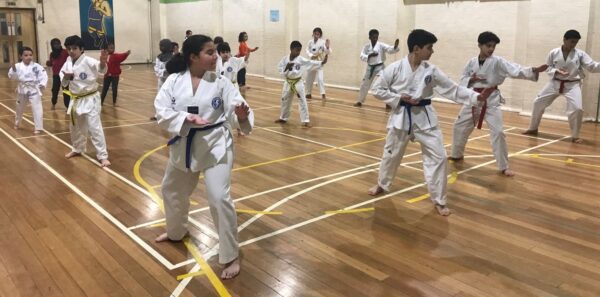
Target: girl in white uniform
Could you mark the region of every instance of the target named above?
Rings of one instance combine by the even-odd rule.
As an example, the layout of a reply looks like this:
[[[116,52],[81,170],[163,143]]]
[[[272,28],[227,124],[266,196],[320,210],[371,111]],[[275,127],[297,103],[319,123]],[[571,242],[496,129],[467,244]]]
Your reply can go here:
[[[367,62],[367,68],[361,84],[357,102],[353,105],[360,108],[364,102],[374,80],[385,67],[384,63],[386,59],[386,53],[392,54],[398,52],[399,39],[396,39],[393,47],[382,42],[378,42],[379,32],[375,29],[371,29],[369,32],[369,36],[370,42],[366,44],[361,52],[360,57],[361,61]],[[389,105],[385,107],[389,110]]]
[[[83,54],[83,49],[84,45],[83,40],[78,36],[74,35],[69,37],[65,40],[65,46],[69,52],[69,57],[63,66],[60,73],[62,88],[68,88],[68,92],[71,97],[70,103],[67,111],[71,116],[71,123],[70,128],[71,134],[72,150],[64,156],[70,158],[81,155],[86,149],[87,135],[89,134],[96,151],[97,158],[100,162],[102,167],[110,166],[100,115],[101,109],[101,98],[98,89],[97,77],[101,74],[105,74],[107,69],[106,64],[108,57],[107,51],[101,51],[100,61]]]
[[[480,50],[478,57],[472,58],[464,68],[460,84],[479,92],[485,89],[493,89],[492,93],[486,101],[477,106],[463,105],[453,126],[453,142],[450,160],[459,161],[463,160],[465,146],[469,136],[476,126],[480,130],[484,119],[487,123],[490,130],[490,140],[499,171],[506,176],[513,176],[514,172],[508,168],[508,151],[504,133],[502,114],[500,107],[505,101],[498,88],[507,77],[537,81],[539,72],[546,70],[547,64],[539,67],[525,67],[493,55],[496,46],[500,41],[499,37],[494,33],[487,31],[478,35],[478,43]]]
[[[48,82],[48,77],[44,67],[33,61],[33,50],[28,47],[23,47],[21,51],[21,58],[22,62],[12,65],[8,73],[9,78],[20,81],[16,90],[17,95],[16,114],[14,129],[18,129],[23,115],[24,109],[28,102],[31,102],[33,118],[34,118],[34,134],[39,134],[43,129],[43,112],[41,95]]]
[[[285,79],[282,92],[281,111],[279,119],[274,122],[283,124],[288,122],[293,97],[297,95],[299,102],[299,109],[302,126],[306,127],[310,127],[309,113],[305,95],[304,84],[302,77],[303,72],[307,69],[315,69],[327,63],[327,54],[322,61],[309,60],[299,55],[302,48],[300,41],[293,41],[290,45],[290,54],[283,57],[279,63],[278,68],[280,73]]]
[[[585,52],[575,48],[582,36],[575,30],[569,30],[564,35],[563,43],[562,47],[554,49],[549,53],[547,60],[548,72],[552,78],[539,93],[535,99],[533,108],[531,121],[528,130],[522,134],[537,135],[539,126],[546,107],[551,105],[558,96],[563,95],[567,101],[567,114],[571,133],[572,141],[576,143],[582,143],[583,141],[579,136],[581,128],[583,116],[583,110],[581,86],[582,80],[585,76],[584,69],[594,73],[600,72],[600,62],[596,62]]]
[[[330,54],[331,52],[330,44],[329,39],[324,40],[321,38],[323,35],[321,28],[318,27],[313,30],[313,39],[309,40],[306,51],[309,59],[317,61],[322,61],[326,55]],[[311,93],[314,81],[316,76],[321,96],[324,101],[326,97],[324,81],[324,74],[323,67],[316,68],[310,69],[306,71],[306,98],[311,100],[312,96]]]
[[[373,86],[374,96],[392,107],[387,126],[388,131],[379,173],[378,183],[367,191],[374,196],[389,191],[409,141],[418,141],[421,145],[424,173],[431,199],[440,215],[445,216],[451,214],[446,205],[446,187],[447,183],[446,168],[446,155],[441,131],[438,126],[436,113],[431,103],[434,89],[439,94],[457,102],[473,105],[479,100],[484,100],[489,95],[489,91],[481,94],[456,84],[434,65],[427,62],[433,52],[433,44],[438,40],[433,34],[424,30],[413,30],[408,37],[408,45],[410,53],[407,57],[386,67]]]
[[[240,271],[236,212],[230,195],[231,175],[233,163],[233,139],[231,133],[230,120],[235,114],[239,120],[240,128],[244,133],[250,133],[253,126],[253,114],[238,91],[228,79],[218,76],[214,71],[216,66],[217,54],[211,39],[202,35],[193,35],[185,40],[182,47],[182,54],[175,55],[167,65],[167,70],[173,74],[168,77],[155,99],[155,106],[159,125],[173,136],[169,143],[170,155],[162,185],[167,227],[167,232],[157,237],[156,241],[180,241],[187,233],[187,225],[190,202],[189,198],[197,184],[201,173],[204,175],[208,200],[213,221],[219,235],[219,263],[226,265],[220,277],[227,279],[235,277]]]

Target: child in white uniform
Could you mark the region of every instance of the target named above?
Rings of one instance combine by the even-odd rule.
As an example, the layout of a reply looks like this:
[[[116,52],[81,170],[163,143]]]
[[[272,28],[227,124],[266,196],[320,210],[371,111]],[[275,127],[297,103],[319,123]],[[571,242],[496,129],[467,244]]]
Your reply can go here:
[[[313,39],[309,40],[306,52],[308,56],[311,60],[322,61],[326,55],[330,55],[331,51],[329,39],[324,40],[321,38],[323,35],[321,28],[317,27],[318,28],[313,29]],[[319,67],[319,68],[307,70],[306,75],[306,98],[311,100],[312,96],[311,93],[314,81],[316,76],[318,85],[323,101],[326,97],[324,81],[324,74],[323,67]]]
[[[34,125],[34,134],[39,134],[43,129],[43,110],[41,98],[42,93],[48,82],[48,77],[44,67],[37,63],[33,62],[33,50],[28,47],[22,47],[20,56],[22,61],[11,66],[8,73],[9,78],[20,81],[16,90],[17,95],[16,114],[14,128],[18,130],[23,115],[24,109],[28,102],[31,102]]]
[[[327,63],[327,54],[322,61],[309,60],[299,55],[302,48],[300,41],[293,41],[290,45],[290,54],[283,57],[279,63],[278,67],[280,74],[282,74],[285,80],[283,87],[280,118],[274,122],[283,124],[287,123],[290,113],[293,97],[297,95],[299,102],[299,108],[301,121],[303,127],[311,127],[309,117],[309,113],[304,90],[304,83],[302,80],[302,73],[307,69],[315,69]]]
[[[167,232],[156,238],[157,242],[182,240],[187,233],[187,224],[190,202],[189,198],[198,183],[200,173],[204,175],[208,200],[213,221],[219,235],[219,263],[226,265],[220,277],[227,279],[235,277],[239,272],[240,268],[236,213],[233,201],[230,196],[231,174],[233,163],[233,139],[231,134],[230,119],[236,114],[243,133],[250,133],[253,126],[253,114],[238,91],[229,80],[214,73],[218,54],[210,37],[200,35],[192,35],[185,40],[182,47],[182,54],[175,55],[167,65],[167,70],[171,73],[157,95],[155,105],[159,125],[174,137],[169,141],[170,155],[162,185],[162,192],[164,200]]]

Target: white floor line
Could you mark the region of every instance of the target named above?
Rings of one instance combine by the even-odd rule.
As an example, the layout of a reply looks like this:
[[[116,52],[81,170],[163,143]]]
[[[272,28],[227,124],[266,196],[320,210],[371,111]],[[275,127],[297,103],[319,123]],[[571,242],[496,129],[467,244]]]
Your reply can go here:
[[[162,264],[170,270],[174,265],[140,238],[136,234],[129,230],[126,226],[113,216],[90,197],[85,194],[77,187],[70,182],[53,168],[34,154],[21,143],[0,127],[0,131],[10,140],[47,170],[69,188],[85,201],[103,216],[140,246]]]

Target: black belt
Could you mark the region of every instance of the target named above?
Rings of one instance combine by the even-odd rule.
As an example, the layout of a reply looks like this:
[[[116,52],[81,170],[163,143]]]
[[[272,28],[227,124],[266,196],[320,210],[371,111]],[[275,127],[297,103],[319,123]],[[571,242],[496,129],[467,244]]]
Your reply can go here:
[[[384,64],[383,62],[378,64],[372,65],[368,65],[369,69],[369,79],[371,79],[374,74],[375,69],[379,66],[385,65]]]

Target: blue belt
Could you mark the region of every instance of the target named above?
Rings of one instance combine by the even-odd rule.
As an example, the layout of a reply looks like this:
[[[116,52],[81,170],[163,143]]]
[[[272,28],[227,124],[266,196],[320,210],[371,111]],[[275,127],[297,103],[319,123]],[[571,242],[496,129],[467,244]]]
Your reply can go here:
[[[191,161],[191,146],[196,132],[201,131],[211,130],[212,129],[220,126],[223,125],[224,121],[218,123],[198,128],[191,128],[188,133],[186,141],[186,158],[185,160],[186,164],[186,168],[190,169]],[[180,139],[183,138],[180,136],[176,136],[169,140],[167,144],[168,146],[172,145]]]
[[[408,132],[409,136],[411,134],[412,126],[412,119],[411,108],[414,106],[426,106],[431,104],[431,99],[423,99],[419,101],[418,104],[414,105],[411,104],[403,101],[400,101],[400,106],[404,106],[408,114],[409,122],[409,128]]]

